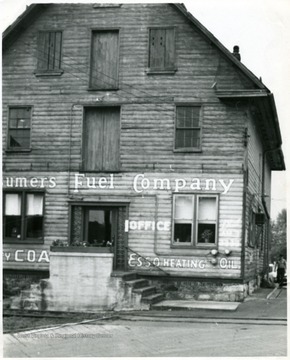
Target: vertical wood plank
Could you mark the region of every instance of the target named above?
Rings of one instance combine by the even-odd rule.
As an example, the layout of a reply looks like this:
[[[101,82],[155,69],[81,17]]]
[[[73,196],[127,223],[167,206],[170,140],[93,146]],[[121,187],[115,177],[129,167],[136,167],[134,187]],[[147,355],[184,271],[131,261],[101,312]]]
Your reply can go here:
[[[38,37],[38,46],[37,57],[38,69],[41,70],[46,70],[48,65],[48,49],[49,33],[45,32],[39,32]]]
[[[110,108],[104,110],[104,132],[103,155],[103,170],[119,170],[119,164],[120,142],[120,108]]]
[[[93,35],[92,48],[91,68],[90,79],[90,87],[97,89],[113,89],[117,88],[118,84],[118,63],[119,59],[118,52],[118,39],[119,35],[118,31],[94,31],[92,37]]]
[[[165,38],[164,57],[164,67],[167,69],[173,69],[175,64],[175,43],[174,32],[174,28],[168,28],[164,33]]]
[[[87,109],[85,115],[85,124],[84,141],[84,145],[83,162],[86,170],[92,171],[95,170],[97,171],[102,170],[102,158],[103,136],[103,125],[102,112],[95,109]]]
[[[61,69],[61,55],[62,37],[62,33],[60,32],[56,32],[55,35],[55,47],[54,64],[54,69],[56,70]]]

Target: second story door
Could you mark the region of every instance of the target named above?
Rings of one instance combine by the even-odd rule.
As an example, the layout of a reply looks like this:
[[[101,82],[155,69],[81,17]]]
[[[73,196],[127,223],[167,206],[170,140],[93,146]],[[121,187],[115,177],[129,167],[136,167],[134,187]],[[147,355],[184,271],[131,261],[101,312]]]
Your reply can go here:
[[[83,171],[118,171],[120,167],[119,161],[120,145],[120,107],[99,107],[97,108],[86,108],[85,112],[84,125],[83,148]]]
[[[91,89],[106,90],[112,90],[118,88],[118,79],[119,49],[119,32],[116,30],[104,30],[102,31],[93,31],[92,36],[91,62],[90,73],[90,85],[89,85]]]

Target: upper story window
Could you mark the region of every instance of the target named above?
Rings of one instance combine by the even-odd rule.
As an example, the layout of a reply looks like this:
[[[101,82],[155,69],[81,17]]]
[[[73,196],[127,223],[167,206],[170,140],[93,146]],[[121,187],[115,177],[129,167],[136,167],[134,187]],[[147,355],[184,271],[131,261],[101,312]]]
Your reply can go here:
[[[149,29],[149,72],[173,72],[176,70],[175,61],[175,32],[173,26],[168,28],[153,28]]]
[[[95,108],[86,108],[85,113],[83,140],[83,171],[118,171],[120,166],[120,107],[101,107]]]
[[[61,69],[61,63],[62,41],[62,31],[41,31],[38,35],[37,60],[37,70],[36,74],[57,75],[61,74],[63,72]]]
[[[7,148],[10,150],[26,150],[30,149],[31,127],[31,107],[10,107],[9,110],[8,138]]]
[[[176,115],[175,138],[175,150],[180,151],[195,151],[201,149],[201,118],[200,120],[201,106],[176,106]]]
[[[102,30],[100,31],[93,31],[92,34],[91,62],[90,71],[90,77],[89,88],[93,90],[113,90],[118,88],[118,76],[119,54],[119,30]]]
[[[40,192],[21,191],[19,192],[8,192],[4,193],[4,217],[3,221],[4,225],[3,229],[4,231],[4,240],[12,242],[42,242],[43,238],[43,218],[44,198],[44,194]]]
[[[218,209],[218,199],[217,195],[207,195],[180,194],[174,195],[173,202],[173,215],[174,219],[173,230],[173,246],[202,247],[217,247],[217,231]]]

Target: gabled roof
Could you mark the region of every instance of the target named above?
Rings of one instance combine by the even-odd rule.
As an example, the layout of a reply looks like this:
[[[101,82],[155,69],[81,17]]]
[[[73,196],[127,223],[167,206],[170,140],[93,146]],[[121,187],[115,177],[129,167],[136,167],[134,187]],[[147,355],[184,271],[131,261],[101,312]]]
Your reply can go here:
[[[50,5],[51,4],[34,4],[27,6],[25,11],[9,26],[7,28],[3,33],[2,38],[2,44],[3,52],[17,37],[17,36],[21,34],[24,30],[30,26],[33,21],[33,20],[37,18],[40,12]]]
[[[253,90],[247,90],[233,91],[229,89],[229,91],[216,91],[217,96],[221,99],[251,98],[255,98],[259,105],[265,107],[271,115],[270,120],[268,117],[268,131],[272,132],[269,136],[272,140],[265,151],[271,152],[272,159],[272,170],[285,170],[285,166],[283,154],[281,147],[282,143],[276,108],[273,95],[267,87],[244,65],[227,49],[223,46],[215,36],[209,31],[195,18],[188,12],[183,4],[172,3],[170,5],[174,7],[184,15],[194,27],[198,31],[211,43],[219,49],[223,55],[249,79],[252,81],[256,88]],[[52,4],[31,4],[3,33],[3,44],[2,42],[3,51],[10,46],[24,30],[30,26],[34,19],[38,17],[41,12]]]
[[[212,43],[236,66],[250,79],[251,79],[258,88],[265,90],[270,93],[270,91],[257,77],[230,52],[221,42],[194,17],[191,13],[187,11],[185,6],[182,4],[171,4],[180,10],[179,11],[183,13],[194,26]]]

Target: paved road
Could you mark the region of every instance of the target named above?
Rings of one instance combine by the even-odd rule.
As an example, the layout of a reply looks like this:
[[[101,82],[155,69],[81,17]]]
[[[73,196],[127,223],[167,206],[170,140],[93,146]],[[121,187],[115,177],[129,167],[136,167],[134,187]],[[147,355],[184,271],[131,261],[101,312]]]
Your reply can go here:
[[[202,356],[286,356],[286,326],[280,325],[237,324],[182,322],[167,319],[167,321],[133,321],[118,320],[94,324],[83,324],[30,333],[22,333],[4,336],[4,357],[85,357],[92,356],[96,357],[105,356],[115,357],[132,356],[150,357],[189,356],[193,357]]]

